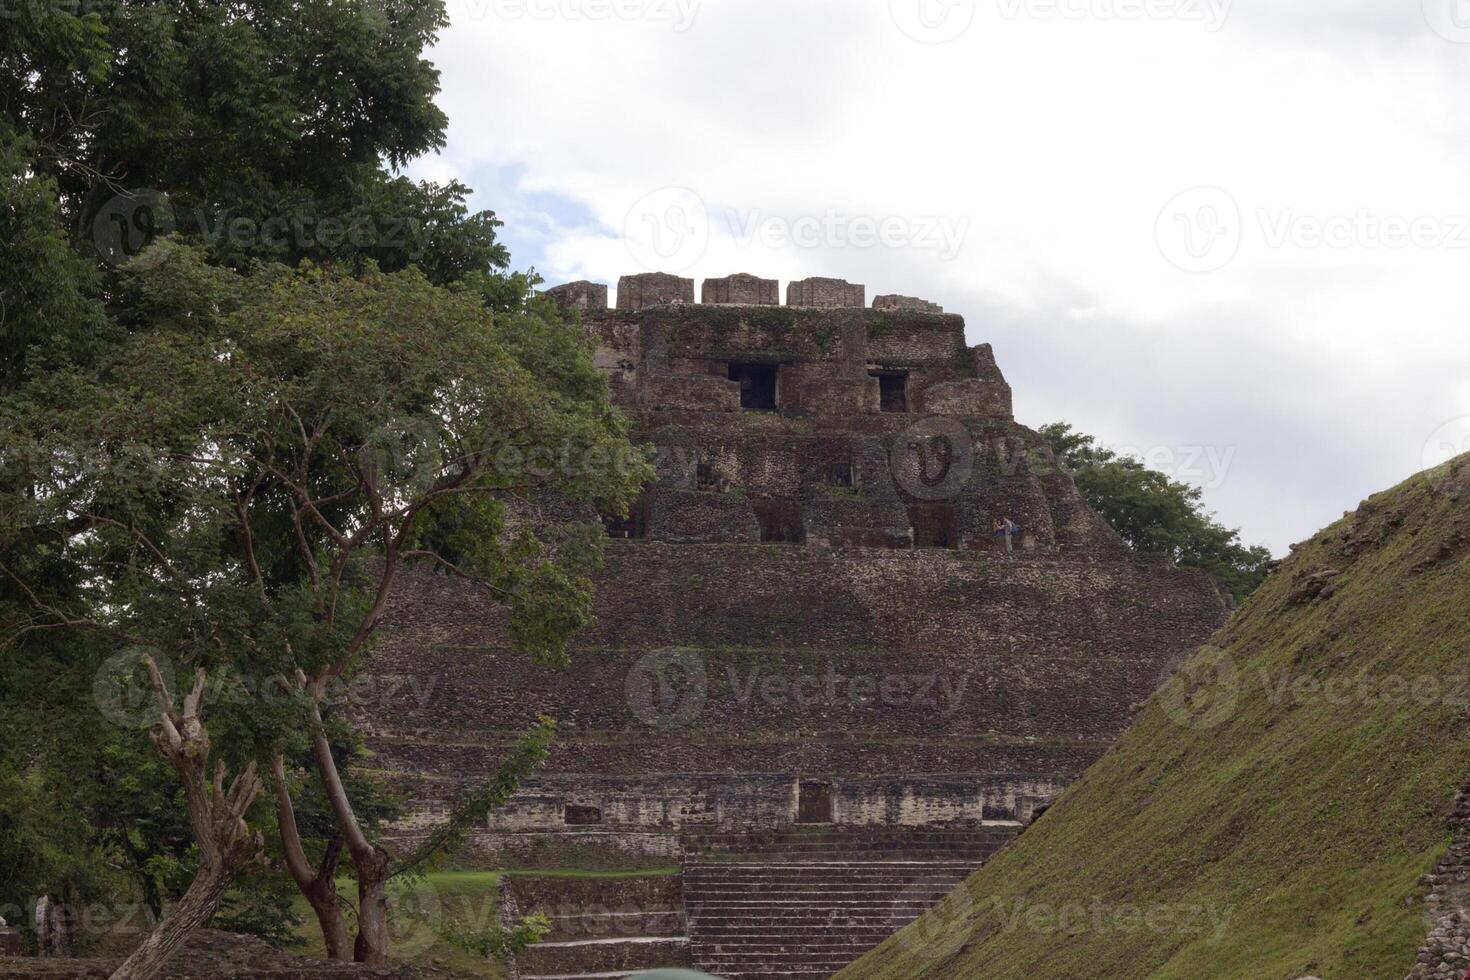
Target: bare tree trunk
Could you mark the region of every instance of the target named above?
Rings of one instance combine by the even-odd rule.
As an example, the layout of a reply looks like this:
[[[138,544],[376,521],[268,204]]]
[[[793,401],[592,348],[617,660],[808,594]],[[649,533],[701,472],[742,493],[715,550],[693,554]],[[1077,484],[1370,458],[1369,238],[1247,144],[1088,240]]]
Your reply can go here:
[[[201,869],[180,901],[172,907],[147,938],[119,969],[112,974],[111,980],[146,980],[157,975],[180,946],[198,929],[202,927],[212,918],[235,873],[217,866]]]
[[[276,784],[277,814],[285,862],[289,872],[315,912],[322,932],[328,958],[334,960],[351,960],[353,955],[343,917],[335,880],[341,846],[336,840],[329,844],[320,869],[313,869],[307,858],[298,830],[282,757],[278,755],[273,759],[272,766]]]
[[[332,809],[357,873],[359,884],[358,933],[354,948],[354,958],[358,962],[374,965],[387,964],[390,944],[387,923],[386,883],[388,879],[389,857],[382,847],[369,840],[361,828],[341,779],[315,703],[319,693],[313,689],[316,730],[313,740],[313,752],[325,795]]]
[[[361,859],[353,855],[359,883],[359,929],[354,951],[356,961],[370,965],[387,965],[390,942],[388,930],[386,887],[389,867],[389,857],[380,847],[374,846],[372,853]]]
[[[263,839],[251,831],[243,818],[262,788],[254,762],[225,789],[223,761],[216,764],[212,785],[207,776],[210,739],[199,715],[207,674],[199,669],[193,691],[185,697],[182,715],[175,710],[171,697],[152,658],[144,658],[162,710],[161,723],[152,736],[159,751],[180,776],[199,855],[199,867],[193,882],[180,902],[170,909],[139,948],[112,975],[111,980],[148,980],[158,974],[180,945],[213,916],[227,887],[240,872],[263,858]]]
[[[352,949],[342,911],[335,880],[336,860],[335,855],[329,860],[330,869],[315,879],[304,893],[316,914],[323,936],[328,959],[348,961],[352,959]],[[340,845],[333,843],[329,847],[339,849]]]

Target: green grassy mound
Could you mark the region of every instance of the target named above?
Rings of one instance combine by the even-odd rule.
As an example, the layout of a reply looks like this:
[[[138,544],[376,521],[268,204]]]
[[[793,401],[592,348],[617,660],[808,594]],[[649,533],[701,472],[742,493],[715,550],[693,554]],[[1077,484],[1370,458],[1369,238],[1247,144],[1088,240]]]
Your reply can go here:
[[[1449,845],[1447,818],[1457,790],[1470,779],[1470,456],[1382,493],[1295,551],[1207,649],[1191,657],[1139,712],[1126,735],[1011,846],[926,916],[839,975],[844,980],[935,978],[1296,978],[1396,980],[1408,972],[1427,929],[1420,878]]]

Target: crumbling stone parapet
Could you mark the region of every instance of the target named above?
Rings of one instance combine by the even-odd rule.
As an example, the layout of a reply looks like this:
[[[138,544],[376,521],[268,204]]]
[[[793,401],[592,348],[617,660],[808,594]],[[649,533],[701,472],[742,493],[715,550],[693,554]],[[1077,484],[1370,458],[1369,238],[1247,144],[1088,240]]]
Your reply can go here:
[[[851,283],[841,279],[815,277],[789,283],[787,291],[787,305],[793,307],[828,307],[845,308],[865,306],[865,286]]]
[[[772,306],[779,305],[779,282],[773,279],[762,279],[750,274],[741,273],[722,278],[704,279],[702,290],[702,303],[707,304],[730,305],[755,305]]]
[[[546,290],[543,294],[553,299],[562,309],[589,312],[604,311],[608,309],[609,301],[608,285],[583,280],[557,286]]]
[[[649,273],[625,276],[619,279],[617,305],[618,310],[638,310],[654,306],[676,304],[694,304],[694,280],[663,273]]]
[[[873,309],[883,311],[899,311],[941,314],[945,311],[942,306],[922,299],[894,294],[880,295],[874,299]]]

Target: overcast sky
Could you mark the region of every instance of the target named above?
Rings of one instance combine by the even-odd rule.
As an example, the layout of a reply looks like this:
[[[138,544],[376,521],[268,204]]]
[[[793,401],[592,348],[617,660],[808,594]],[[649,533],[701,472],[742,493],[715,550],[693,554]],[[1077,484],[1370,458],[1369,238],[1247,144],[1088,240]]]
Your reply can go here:
[[[1470,0],[1292,0],[448,0],[453,22],[435,51],[450,125],[447,150],[412,166],[415,177],[461,179],[476,189],[475,206],[498,211],[518,269],[534,266],[551,284],[659,269],[699,279],[744,271],[783,280],[828,275],[934,301],[966,317],[970,341],[993,343],[1025,425],[1064,420],[1201,487],[1218,518],[1279,553],[1379,491],[1470,443],[1470,113]]]

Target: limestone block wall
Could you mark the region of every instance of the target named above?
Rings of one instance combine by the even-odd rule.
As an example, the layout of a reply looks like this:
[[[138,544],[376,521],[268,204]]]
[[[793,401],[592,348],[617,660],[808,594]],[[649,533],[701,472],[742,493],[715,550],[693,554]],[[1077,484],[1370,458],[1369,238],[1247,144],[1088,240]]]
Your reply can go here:
[[[605,311],[608,306],[609,291],[606,285],[583,280],[554,287],[546,291],[547,295],[564,308],[578,310],[584,312],[596,312]]]
[[[656,475],[630,521],[612,525],[591,625],[576,637],[570,668],[551,673],[509,647],[506,614],[472,584],[428,573],[408,575],[387,613],[363,698],[350,709],[374,753],[369,767],[414,801],[396,833],[413,840],[446,816],[450,802],[493,770],[518,733],[543,713],[559,720],[559,736],[543,769],[473,836],[486,861],[544,862],[569,854],[677,856],[684,834],[779,832],[803,819],[803,783],[829,803],[838,827],[907,829],[1022,823],[1103,752],[1175,661],[1221,626],[1226,607],[1209,576],[1133,555],[1082,500],[1070,477],[1053,465],[1041,438],[1011,419],[1011,391],[988,345],[968,346],[963,320],[917,299],[886,296],[863,308],[864,287],[832,279],[791,283],[786,306],[775,305],[777,283],[743,274],[704,282],[705,304],[693,304],[693,280],[655,274],[620,280],[617,310],[606,310],[605,287],[576,282],[548,293],[579,312],[616,402],[632,416],[634,439],[654,447]],[[1002,516],[1021,525],[1015,553],[1007,556],[992,530]],[[531,510],[591,521],[544,503]]]
[[[839,279],[814,277],[788,284],[787,303],[791,306],[818,307],[862,307],[865,303],[865,287]]]
[[[1423,883],[1429,889],[1426,901],[1426,910],[1430,923],[1430,931],[1416,958],[1416,964],[1406,980],[1460,980],[1470,968],[1470,788],[1461,792],[1456,799],[1451,821],[1454,837],[1449,851]]]
[[[618,292],[618,310],[638,310],[652,306],[672,304],[694,304],[694,280],[660,273],[623,276],[619,281]]]
[[[940,314],[944,312],[943,308],[937,304],[914,297],[892,294],[875,297],[873,304],[873,308],[878,310],[923,312],[927,313]]]
[[[762,279],[748,274],[738,274],[718,279],[705,279],[701,292],[702,302],[706,304],[751,305],[779,305],[779,283],[775,280]]]

